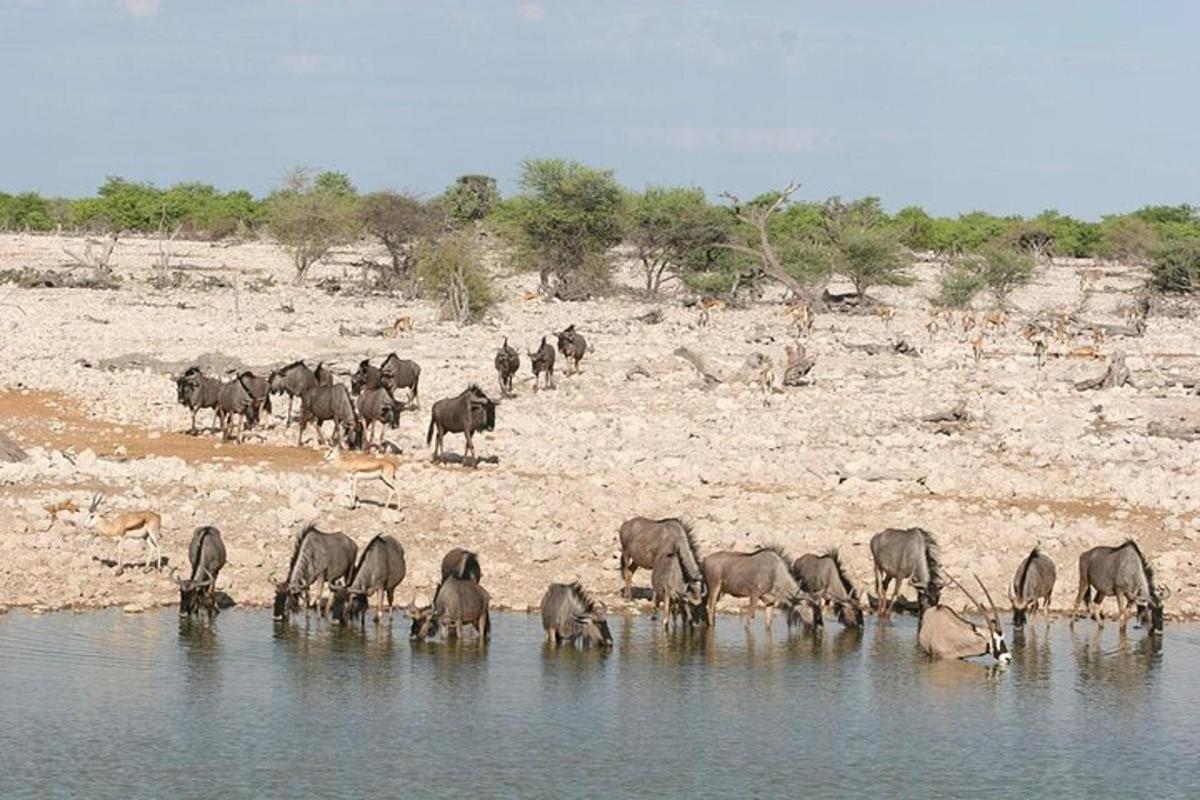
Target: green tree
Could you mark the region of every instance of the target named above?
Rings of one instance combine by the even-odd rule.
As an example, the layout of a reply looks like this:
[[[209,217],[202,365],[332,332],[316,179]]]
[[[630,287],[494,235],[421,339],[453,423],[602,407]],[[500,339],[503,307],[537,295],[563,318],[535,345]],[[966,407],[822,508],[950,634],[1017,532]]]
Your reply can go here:
[[[839,231],[834,260],[834,270],[849,280],[860,298],[865,297],[868,289],[877,286],[908,286],[914,282],[910,272],[910,261],[891,232],[882,228],[853,227]]]
[[[1099,226],[1101,242],[1098,251],[1103,256],[1120,261],[1132,263],[1142,263],[1158,248],[1159,237],[1153,225],[1144,219],[1133,215],[1105,216]]]
[[[322,171],[313,180],[313,188],[318,191],[333,195],[345,197],[357,197],[357,190],[346,173],[331,171]]]
[[[1192,293],[1200,291],[1200,239],[1192,239],[1174,241],[1165,245],[1155,254],[1151,266],[1151,285],[1160,291],[1175,293]]]
[[[333,247],[351,240],[357,231],[356,205],[353,195],[346,193],[339,181],[325,181],[321,186],[311,179],[307,170],[301,167],[289,174],[283,187],[274,192],[267,200],[267,221],[271,232],[279,243],[290,253],[295,270],[295,283],[302,283],[313,265],[326,256]]]
[[[702,189],[652,187],[639,194],[632,195],[627,202],[628,214],[625,238],[635,249],[645,276],[645,289],[651,295],[656,295],[665,281],[678,279],[687,271],[706,271],[712,267],[715,245],[728,239],[730,220],[727,213],[710,205]]]
[[[938,282],[938,293],[933,300],[935,305],[953,308],[967,308],[983,288],[985,284],[974,264],[960,257],[954,259],[950,266],[940,275]]]
[[[919,251],[931,250],[936,249],[935,222],[920,206],[908,206],[898,211],[891,221],[891,226],[898,237],[900,243],[912,250]]]
[[[438,298],[442,302],[444,314],[461,325],[479,321],[496,302],[496,297],[489,274],[479,262],[471,236],[468,232],[458,232],[435,242],[426,242],[419,247],[416,271],[424,295]]]
[[[23,231],[47,231],[55,229],[55,222],[51,202],[35,192],[23,192],[15,195],[0,194],[0,229]]]
[[[999,245],[991,245],[982,249],[971,257],[975,264],[975,268],[983,284],[993,295],[999,305],[1003,307],[1012,291],[1018,287],[1027,284],[1034,277],[1035,261],[1029,254]]]
[[[499,205],[500,197],[495,179],[487,175],[467,174],[459,177],[443,194],[442,201],[450,218],[459,224],[475,223],[484,219]]]
[[[388,251],[391,258],[394,275],[400,279],[408,276],[414,251],[413,246],[418,240],[436,234],[439,228],[437,211],[413,196],[388,190],[371,193],[361,198],[358,208],[359,219],[368,234],[378,239]]]

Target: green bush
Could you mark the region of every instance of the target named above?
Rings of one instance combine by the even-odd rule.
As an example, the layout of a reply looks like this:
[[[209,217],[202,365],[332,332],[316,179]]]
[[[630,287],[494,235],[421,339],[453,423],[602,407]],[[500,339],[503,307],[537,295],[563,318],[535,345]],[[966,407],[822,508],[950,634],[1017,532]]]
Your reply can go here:
[[[441,200],[450,218],[459,224],[473,223],[485,219],[499,203],[500,197],[495,179],[486,175],[469,174],[460,176],[444,193]]]
[[[332,248],[353,239],[358,229],[359,222],[356,212],[356,200],[334,173],[323,173],[314,182],[305,168],[297,168],[288,177],[284,186],[267,199],[267,221],[272,234],[291,256],[295,270],[295,283],[302,283],[313,265],[326,256]]]
[[[868,289],[875,286],[908,286],[914,282],[909,270],[910,263],[894,236],[884,229],[854,228],[840,231],[835,247],[834,271],[850,281],[859,297],[864,297]]]
[[[985,285],[978,271],[959,259],[943,272],[938,281],[938,294],[932,299],[935,305],[959,309],[968,307]]]
[[[480,321],[498,300],[489,273],[479,262],[474,244],[469,233],[457,233],[435,243],[424,243],[418,250],[416,273],[423,295],[440,300],[446,317],[462,324]]]
[[[1200,291],[1200,239],[1175,241],[1163,247],[1155,254],[1151,266],[1151,285],[1159,291],[1177,293],[1191,293]]]

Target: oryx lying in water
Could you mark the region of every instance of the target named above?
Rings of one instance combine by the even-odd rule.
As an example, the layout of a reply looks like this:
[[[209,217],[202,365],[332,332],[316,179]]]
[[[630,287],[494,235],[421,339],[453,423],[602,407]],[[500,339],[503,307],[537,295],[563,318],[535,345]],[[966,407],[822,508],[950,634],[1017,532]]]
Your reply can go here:
[[[1118,547],[1100,546],[1091,548],[1079,557],[1079,587],[1071,615],[1073,623],[1080,603],[1086,601],[1089,613],[1098,624],[1102,622],[1101,604],[1107,596],[1115,596],[1118,603],[1118,619],[1121,630],[1125,629],[1128,618],[1127,609],[1129,605],[1135,607],[1141,624],[1150,626],[1152,633],[1161,633],[1163,628],[1163,603],[1171,593],[1165,586],[1155,586],[1153,569],[1144,557],[1135,541],[1130,538]]]
[[[1040,610],[1048,610],[1056,579],[1056,567],[1053,561],[1040,550],[1040,546],[1035,546],[1026,558],[1018,565],[1008,597],[1013,611],[1012,623],[1015,628],[1024,627],[1028,616]]]
[[[907,579],[918,593],[918,603],[926,607],[937,606],[940,598],[941,578],[936,552],[936,542],[931,533],[921,528],[904,529],[887,529],[871,537],[870,548],[874,562],[875,589],[878,600],[878,612],[881,619],[889,616],[903,582]],[[890,599],[886,597],[890,584],[895,579],[896,584]]]
[[[978,577],[974,576],[988,599],[990,606],[990,613],[961,585],[952,577],[948,578],[964,592],[984,618],[983,627],[968,620],[950,608],[941,604],[928,608],[923,607],[919,622],[918,643],[922,650],[934,658],[962,659],[991,654],[1001,665],[1012,661],[1005,640],[997,609],[986,587]]]

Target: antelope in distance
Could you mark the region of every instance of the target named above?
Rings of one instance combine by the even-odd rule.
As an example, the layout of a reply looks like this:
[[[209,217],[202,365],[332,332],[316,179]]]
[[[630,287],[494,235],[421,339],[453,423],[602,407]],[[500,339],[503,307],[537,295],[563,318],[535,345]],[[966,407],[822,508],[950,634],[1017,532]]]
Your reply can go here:
[[[1053,561],[1042,552],[1038,544],[1033,549],[1019,565],[1008,594],[1013,613],[1012,622],[1014,628],[1021,628],[1026,624],[1028,617],[1041,610],[1048,611],[1056,579],[1056,567]]]
[[[688,584],[699,583],[703,578],[703,572],[700,566],[700,555],[690,524],[679,518],[650,519],[638,516],[625,521],[620,527],[618,532],[621,549],[620,560],[622,577],[624,584],[622,595],[627,598],[633,597],[632,580],[637,568],[652,569],[661,555],[673,552],[678,555],[684,579]]]
[[[952,576],[948,576],[949,580],[965,594],[986,621],[983,627],[966,619],[949,607],[939,604],[923,609],[919,618],[918,643],[923,651],[934,658],[953,659],[964,659],[991,654],[1001,665],[1010,663],[1012,657],[1006,644],[998,612],[989,592],[978,576],[974,576],[989,602],[990,613]]]
[[[778,547],[763,547],[751,552],[718,551],[705,557],[702,566],[708,593],[706,620],[710,628],[715,624],[717,602],[723,594],[748,598],[747,628],[753,625],[757,605],[761,603],[765,609],[764,627],[770,631],[773,606],[778,605],[788,613],[789,620],[798,614],[807,626],[820,626],[820,607],[802,591],[790,571],[791,559]]]
[[[940,566],[936,556],[936,542],[931,533],[921,528],[897,529],[889,528],[873,536],[870,542],[870,549],[874,563],[874,575],[879,617],[883,620],[889,616],[904,581],[908,581],[918,593],[918,602],[925,607],[937,606],[940,600],[941,581]],[[893,579],[896,586],[889,601],[886,594]]]
[[[281,621],[289,614],[300,610],[302,600],[305,613],[315,605],[319,608],[324,585],[348,580],[354,568],[357,546],[348,536],[340,532],[323,532],[310,522],[297,537],[293,550],[286,579],[282,581],[270,580],[276,591],[272,615],[276,621]],[[315,582],[318,586],[316,600],[310,603],[309,589]]]
[[[803,590],[836,608],[839,620],[846,627],[861,628],[865,621],[859,593],[846,574],[836,548],[822,554],[806,554],[796,559],[792,566],[792,573]]]
[[[219,612],[219,607],[216,601],[215,585],[220,572],[226,562],[226,550],[219,530],[212,526],[203,526],[195,529],[188,551],[191,573],[188,579],[182,580],[172,577],[180,589],[179,616],[188,616],[204,610],[210,619]]]
[[[578,581],[569,584],[555,583],[550,584],[540,603],[540,611],[547,641],[554,646],[564,642],[573,643],[578,638],[586,644],[592,644],[604,647],[612,647],[613,639],[607,621],[605,607],[586,592]]]
[[[1102,624],[1101,604],[1107,596],[1115,596],[1118,606],[1118,618],[1120,631],[1126,630],[1129,606],[1135,608],[1140,623],[1144,626],[1149,625],[1152,634],[1162,634],[1164,618],[1163,603],[1172,593],[1164,586],[1156,586],[1154,572],[1133,538],[1116,547],[1098,546],[1085,551],[1079,558],[1079,585],[1074,605],[1071,612],[1071,622],[1074,623],[1079,605],[1086,601],[1088,612],[1098,625]]]
[[[104,498],[103,492],[94,495],[88,509],[88,515],[85,521],[85,527],[101,537],[117,540],[117,547],[115,565],[118,575],[122,571],[124,547],[128,541],[139,540],[155,554],[155,569],[161,569],[162,557],[159,539],[161,531],[161,515],[149,509],[108,516],[99,516],[98,509]]]
[[[338,447],[334,447],[327,453],[324,461],[350,477],[351,509],[358,508],[358,479],[380,480],[389,489],[384,499],[383,506],[388,507],[388,501],[393,500],[398,510],[399,502],[395,473],[396,463],[388,458],[355,453],[345,453]]]
[[[394,538],[386,535],[376,535],[363,550],[351,577],[346,585],[335,589],[329,615],[345,626],[356,617],[360,617],[365,628],[370,593],[378,592],[378,606],[373,620],[377,625],[380,621],[384,611],[384,601],[386,596],[389,619],[393,609],[395,589],[406,577],[406,564],[403,546]]]

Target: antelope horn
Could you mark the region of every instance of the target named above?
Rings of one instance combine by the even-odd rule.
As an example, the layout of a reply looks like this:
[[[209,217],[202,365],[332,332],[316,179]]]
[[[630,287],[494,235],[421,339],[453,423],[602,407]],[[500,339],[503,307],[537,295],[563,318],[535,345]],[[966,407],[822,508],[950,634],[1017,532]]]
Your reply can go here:
[[[983,583],[976,573],[971,573],[983,591],[992,611],[992,619],[998,626],[999,622],[999,613],[987,587]]]
[[[947,574],[946,577],[967,596],[970,601],[974,604],[977,609],[985,618],[988,616],[986,611],[970,592],[951,575]]]
[[[176,577],[176,573],[178,572],[178,568],[173,566],[170,570],[168,577],[175,583],[178,585],[182,585],[183,581]]]

